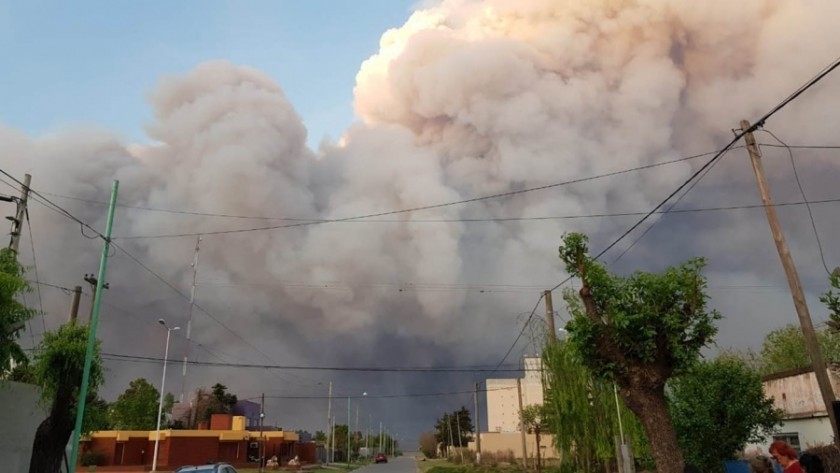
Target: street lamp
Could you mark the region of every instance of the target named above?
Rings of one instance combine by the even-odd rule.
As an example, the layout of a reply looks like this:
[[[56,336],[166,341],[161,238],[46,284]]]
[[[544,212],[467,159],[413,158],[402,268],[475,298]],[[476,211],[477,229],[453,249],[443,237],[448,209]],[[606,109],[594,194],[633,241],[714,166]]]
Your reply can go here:
[[[165,383],[166,368],[171,332],[179,330],[180,327],[169,328],[163,319],[159,319],[159,322],[167,331],[164,360],[163,361],[163,370],[159,402],[159,407],[157,421],[155,445],[154,449],[152,471],[156,471],[156,465],[158,456],[160,435],[160,428],[162,412]]]

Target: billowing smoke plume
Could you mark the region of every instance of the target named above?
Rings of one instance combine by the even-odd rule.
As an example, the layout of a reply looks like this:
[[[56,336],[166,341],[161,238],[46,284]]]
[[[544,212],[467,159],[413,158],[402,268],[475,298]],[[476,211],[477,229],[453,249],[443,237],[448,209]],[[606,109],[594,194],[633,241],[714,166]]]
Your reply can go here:
[[[358,122],[339,141],[316,150],[307,149],[305,126],[274,80],[256,70],[219,61],[202,64],[187,74],[164,79],[149,97],[156,119],[147,129],[155,145],[130,146],[104,131],[71,131],[35,139],[1,127],[2,167],[16,175],[32,172],[36,190],[106,202],[111,179],[120,179],[122,205],[252,217],[232,218],[120,208],[115,236],[177,234],[284,225],[406,209],[556,183],[714,150],[726,142],[741,118],[754,118],[774,105],[836,56],[840,40],[833,32],[840,4],[827,0],[805,5],[794,0],[725,2],[499,0],[481,1],[446,1],[415,12],[403,27],[384,33],[379,53],[360,66],[355,92]],[[352,222],[328,223],[203,237],[199,271],[198,304],[266,353],[263,357],[197,310],[193,338],[222,358],[320,364],[464,364],[497,362],[518,331],[517,317],[530,311],[540,292],[564,279],[555,252],[563,231],[578,230],[592,234],[596,252],[632,224],[635,218],[527,219],[649,210],[701,164],[701,159],[599,180],[501,198]],[[760,340],[764,327],[795,321],[760,209],[668,216],[615,267],[619,270],[656,269],[696,254],[709,256],[714,302],[727,316],[720,344]],[[108,351],[157,354],[146,346],[159,340],[149,324],[161,315],[185,324],[187,303],[118,251],[110,266],[108,299],[131,315],[107,307],[102,329]],[[38,205],[32,205],[33,230],[41,279],[69,287],[96,267],[100,242],[83,238],[77,226]],[[792,143],[837,144],[835,106],[840,79],[832,76],[766,124]],[[754,204],[757,200],[744,150],[734,150],[680,203],[685,207]],[[116,240],[185,293],[189,290],[194,237]],[[813,295],[825,286],[821,266],[802,207],[781,212],[800,270]],[[838,170],[830,152],[800,151],[802,178],[811,199],[836,198],[831,185]],[[472,379],[421,381],[399,378],[345,378],[344,383],[384,391],[436,391],[442,386],[469,387]],[[778,201],[799,201],[785,153],[767,148],[767,166]],[[52,197],[81,218],[101,228],[106,208],[100,205]],[[67,296],[44,288],[48,329],[64,318]],[[249,375],[222,370],[197,373],[190,383],[245,382]],[[831,206],[818,206],[814,211],[826,241],[840,226]],[[116,392],[137,372],[122,364],[112,367]],[[731,285],[780,285],[777,291],[737,292]],[[318,389],[319,378],[285,378],[291,386]],[[278,381],[267,374],[254,384],[254,394]],[[310,417],[287,411],[285,423],[306,423]],[[424,428],[429,412],[419,408],[415,428]],[[827,244],[826,256],[835,262],[839,251]],[[605,259],[610,262],[638,232]],[[209,356],[193,347],[194,356]]]

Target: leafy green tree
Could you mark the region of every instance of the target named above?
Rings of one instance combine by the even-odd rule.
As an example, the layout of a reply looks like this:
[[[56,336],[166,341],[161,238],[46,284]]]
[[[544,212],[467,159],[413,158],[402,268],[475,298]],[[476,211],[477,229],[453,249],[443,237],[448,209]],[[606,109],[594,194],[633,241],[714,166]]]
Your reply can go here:
[[[82,429],[85,432],[90,432],[107,430],[111,430],[112,426],[110,422],[109,410],[110,406],[108,402],[98,396],[86,402],[85,414]]]
[[[331,445],[334,445],[335,451],[335,461],[347,461],[348,441],[348,425],[344,424],[336,424],[333,429],[334,441],[330,438]]]
[[[321,443],[325,443],[327,439],[327,436],[325,432],[319,430],[317,431],[316,431],[313,438],[315,442]]]
[[[773,331],[766,336],[761,349],[760,357],[761,373],[768,374],[808,367],[811,365],[810,357],[805,345],[804,336],[799,326],[791,324]],[[840,362],[840,334],[831,329],[823,329],[817,331],[818,344],[826,362]]]
[[[827,324],[833,332],[840,333],[840,296],[831,289],[820,297],[820,301],[827,305],[830,313]],[[829,280],[830,285],[834,289],[840,290],[840,271],[836,270],[830,275]]]
[[[18,263],[16,253],[8,248],[3,248],[0,252],[0,378],[5,378],[11,369],[13,364],[27,364],[28,358],[16,341],[25,325],[26,321],[35,315],[35,311],[18,302],[16,297],[30,291],[30,287],[24,277],[26,269]]]
[[[451,413],[445,413],[443,417],[437,420],[435,426],[436,431],[435,435],[437,442],[442,443],[446,446],[461,447],[467,447],[474,429],[469,410],[463,406],[460,409]]]
[[[228,388],[220,383],[216,383],[211,389],[214,396],[221,404],[225,411],[221,413],[229,413],[234,405],[238,402],[237,396],[233,394],[228,393],[227,390]]]
[[[572,233],[564,236],[559,252],[569,274],[580,279],[581,288],[578,294],[566,293],[571,319],[567,327],[570,341],[580,353],[583,361],[597,378],[615,382],[625,403],[640,419],[648,436],[657,471],[661,473],[681,473],[684,468],[684,458],[669,416],[665,385],[668,379],[685,371],[698,359],[700,350],[712,341],[717,331],[715,321],[721,317],[718,312],[707,310],[706,279],[701,273],[706,260],[696,257],[676,267],[667,268],[662,274],[638,272],[626,277],[609,273],[604,266],[588,255],[588,238],[583,234]]]
[[[213,385],[209,392],[204,389],[197,390],[194,409],[196,422],[209,422],[211,418],[212,414],[226,414],[230,413],[233,406],[238,400],[237,396],[227,392],[228,388],[220,383]]]
[[[545,399],[542,413],[542,424],[552,433],[554,446],[562,455],[564,463],[571,464],[576,471],[595,471],[598,463],[612,462],[616,455],[614,440],[620,433],[618,414],[620,412],[626,442],[630,444],[635,455],[642,461],[649,460],[649,446],[638,418],[621,402],[617,411],[613,383],[595,377],[582,360],[574,345],[564,339],[547,345],[543,352],[543,383],[545,387]]]
[[[760,374],[738,359],[731,357],[723,357],[712,361],[699,362],[687,372],[669,381],[669,400],[672,418],[680,444],[684,449],[687,460],[706,473],[723,472],[723,461],[732,458],[750,442],[760,442],[781,423],[781,411],[774,408],[772,399],[767,398],[764,393]]]
[[[65,449],[74,428],[76,411],[87,348],[88,327],[83,325],[66,324],[54,332],[46,332],[35,357],[34,366],[34,375],[38,385],[42,387],[42,401],[50,405],[49,416],[38,426],[33,444],[33,452],[30,463],[29,473],[53,473],[60,470]],[[103,373],[99,341],[97,341],[91,366],[87,402],[96,405],[97,391],[103,380]],[[91,413],[96,417],[98,409],[85,409],[86,417],[82,426],[93,429],[97,423],[96,419],[90,419]]]
[[[110,420],[115,429],[122,430],[152,430],[156,428],[159,399],[159,393],[155,387],[142,377],[130,382],[129,386],[117,399],[111,406]]]

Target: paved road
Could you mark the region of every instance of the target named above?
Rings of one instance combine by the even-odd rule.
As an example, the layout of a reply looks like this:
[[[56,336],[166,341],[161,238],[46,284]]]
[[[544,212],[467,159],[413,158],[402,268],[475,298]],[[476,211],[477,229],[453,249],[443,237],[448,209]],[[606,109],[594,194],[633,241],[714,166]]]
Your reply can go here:
[[[366,473],[417,473],[416,461],[415,461],[414,457],[406,456],[394,458],[389,458],[388,463],[373,464],[356,470],[353,472]]]

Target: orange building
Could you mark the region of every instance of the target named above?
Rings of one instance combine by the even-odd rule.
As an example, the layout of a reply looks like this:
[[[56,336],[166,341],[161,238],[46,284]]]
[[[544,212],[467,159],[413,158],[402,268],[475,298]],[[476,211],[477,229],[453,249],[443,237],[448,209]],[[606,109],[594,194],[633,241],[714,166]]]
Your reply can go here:
[[[161,430],[157,465],[159,469],[174,469],[184,465],[204,464],[210,462],[225,462],[237,467],[257,467],[261,444],[266,459],[276,456],[283,465],[296,455],[303,464],[316,462],[314,444],[299,443],[299,436],[296,432],[274,431],[258,432],[245,430],[245,417],[216,414],[211,418],[210,429],[188,430]],[[100,466],[149,466],[152,462],[157,431],[100,431],[92,433],[82,440],[82,452],[93,451],[105,458]]]

